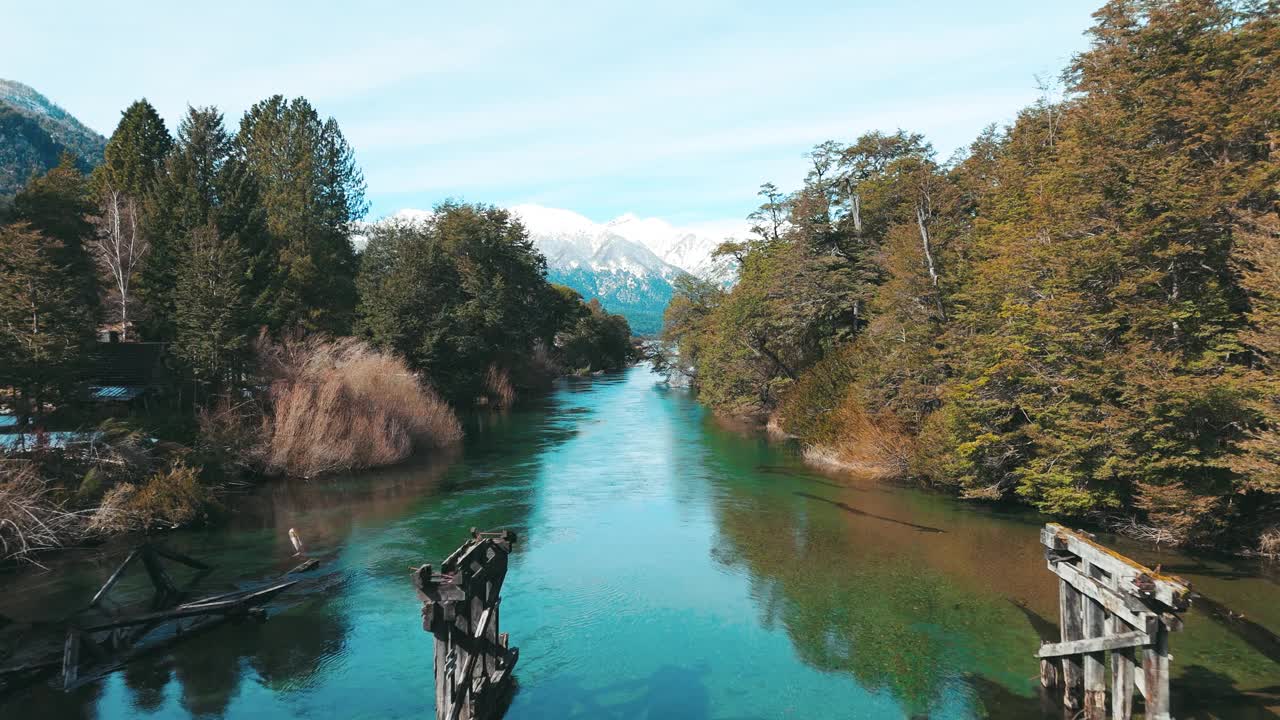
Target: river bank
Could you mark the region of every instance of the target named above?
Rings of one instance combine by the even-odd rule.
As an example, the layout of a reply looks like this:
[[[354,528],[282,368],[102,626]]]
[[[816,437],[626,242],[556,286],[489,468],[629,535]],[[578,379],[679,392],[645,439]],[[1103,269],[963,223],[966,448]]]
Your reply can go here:
[[[509,527],[521,535],[504,591],[503,628],[522,649],[517,692],[508,718],[684,717],[847,717],[1022,718],[1039,716],[1034,649],[1053,629],[1057,591],[1036,539],[1044,518],[1023,510],[958,503],[946,496],[808,468],[793,444],[723,427],[687,393],[662,387],[645,367],[619,374],[558,380],[552,393],[505,414],[464,417],[468,441],[453,454],[377,471],[267,484],[231,500],[226,524],[166,534],[162,541],[217,566],[217,577],[271,575],[294,562],[286,530],[297,528],[334,580],[322,591],[271,612],[270,622],[235,627],[193,640],[70,696],[39,688],[0,701],[0,715],[36,702],[54,717],[93,714],[100,718],[217,714],[224,717],[418,717],[431,712],[431,652],[405,568],[444,558],[467,527]],[[1280,710],[1273,686],[1280,664],[1248,629],[1196,601],[1184,632],[1173,637],[1175,711],[1179,717],[1260,718]],[[1100,540],[1141,561],[1187,578],[1203,595],[1271,633],[1280,628],[1277,572],[1260,563],[1155,549],[1104,534]],[[123,548],[109,545],[59,558],[52,573],[25,571],[7,576],[0,614],[20,620],[50,619],[84,599],[118,561]]]

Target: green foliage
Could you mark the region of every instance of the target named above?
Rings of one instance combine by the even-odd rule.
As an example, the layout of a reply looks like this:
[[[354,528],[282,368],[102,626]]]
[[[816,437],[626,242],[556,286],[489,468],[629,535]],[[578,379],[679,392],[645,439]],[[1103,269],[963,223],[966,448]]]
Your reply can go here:
[[[815,148],[804,188],[784,198],[770,185],[756,220],[758,240],[726,249],[743,260],[740,284],[721,296],[682,292],[668,309],[666,337],[678,343],[702,397],[722,410],[780,412],[782,425],[808,442],[841,447],[868,417],[917,435],[912,472],[978,499],[1015,498],[1064,517],[1124,511],[1157,526],[1179,541],[1206,541],[1231,528],[1234,512],[1275,512],[1280,416],[1275,367],[1277,217],[1280,180],[1274,133],[1280,117],[1280,22],[1260,5],[1212,0],[1109,2],[1096,16],[1092,45],[1066,72],[1068,100],[1032,105],[1007,129],[985,131],[965,154],[943,167],[919,135],[870,133],[848,146],[827,142]]]
[[[558,336],[556,343],[562,361],[567,368],[580,372],[603,370],[614,371],[622,369],[632,358],[631,330],[625,316],[606,312],[596,299],[569,311],[577,316],[577,320]],[[564,290],[573,291],[563,286],[553,286],[556,291],[563,294]]]
[[[566,300],[545,280],[545,259],[536,251],[523,226],[506,211],[490,206],[446,202],[436,207],[433,216],[423,223],[392,222],[374,227],[362,257],[357,332],[377,346],[405,357],[413,369],[426,374],[445,397],[456,403],[468,403],[485,394],[484,375],[489,367],[514,368],[526,362],[536,340],[548,345],[565,322]]]
[[[236,151],[257,183],[266,217],[267,245],[255,261],[254,314],[273,330],[297,327],[306,330],[342,334],[350,331],[356,304],[355,278],[358,261],[350,239],[353,225],[363,217],[367,209],[364,199],[365,183],[350,148],[333,118],[324,121],[304,97],[289,101],[278,95],[256,104],[245,113],[234,141]]]
[[[105,147],[103,163],[94,172],[95,183],[100,191],[115,190],[134,198],[143,198],[149,193],[174,142],[163,120],[151,104],[143,99],[134,102],[122,112],[121,119]]]
[[[90,221],[94,208],[87,181],[73,156],[64,153],[57,165],[42,176],[34,178],[14,199],[11,214],[15,221],[27,223],[32,229],[57,242],[57,250],[51,249],[50,260],[66,271],[65,282],[77,302],[82,304],[91,319],[99,304],[99,292],[91,246],[95,231]]]
[[[66,250],[60,241],[37,232],[26,222],[0,226],[0,385],[11,387],[17,392],[18,408],[26,414],[41,412],[43,402],[55,401],[70,394],[75,385],[75,372],[93,332],[92,313],[80,302],[75,285],[67,282],[67,266],[61,262]]]
[[[190,237],[208,230],[218,235],[226,259],[239,258],[225,269],[225,282],[244,286],[243,292],[250,297],[260,291],[267,269],[266,215],[260,201],[257,183],[245,164],[233,154],[233,140],[225,130],[222,114],[214,108],[190,108],[179,127],[177,140],[148,199],[148,213],[150,249],[142,275],[141,295],[148,305],[147,337],[170,341],[178,337],[178,316],[192,313],[179,307],[181,292],[179,288],[186,268],[208,260],[191,256],[194,252],[208,253],[208,244],[198,251],[190,245]],[[250,310],[236,306],[242,327],[249,321]]]
[[[185,363],[199,385],[211,392],[232,384],[241,370],[248,349],[245,304],[245,255],[235,237],[223,235],[214,224],[210,224],[193,231],[187,241],[177,286],[175,320],[177,328],[174,349],[175,355]]]

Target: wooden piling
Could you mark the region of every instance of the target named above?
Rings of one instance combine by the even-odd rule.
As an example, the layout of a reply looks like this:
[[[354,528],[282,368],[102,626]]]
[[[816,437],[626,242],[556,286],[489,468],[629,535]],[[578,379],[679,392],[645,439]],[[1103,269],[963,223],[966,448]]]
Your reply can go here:
[[[511,685],[511,671],[519,657],[517,649],[508,647],[508,635],[499,632],[500,591],[508,566],[508,558],[517,536],[509,531],[479,532],[472,528],[470,539],[444,560],[437,574],[429,564],[413,569],[411,576],[422,604],[423,628],[434,635],[434,679],[437,720],[496,720],[503,713]]]
[[[1060,616],[1061,640],[1065,643],[1083,638],[1083,595],[1063,579],[1060,583]],[[1073,713],[1081,709],[1083,702],[1083,690],[1084,686],[1083,665],[1079,655],[1070,655],[1061,658],[1063,697],[1063,704],[1066,709]]]
[[[1183,627],[1179,614],[1189,606],[1190,588],[1182,579],[1159,574],[1094,542],[1091,537],[1051,523],[1041,531],[1048,567],[1059,577],[1061,642],[1043,644],[1037,654],[1041,661],[1041,682],[1047,689],[1060,680],[1054,664],[1060,661],[1064,711],[1069,719],[1081,714],[1088,720],[1102,720],[1108,716],[1106,653],[1111,653],[1111,718],[1132,719],[1134,690],[1144,697],[1145,717],[1154,720],[1169,720],[1169,673],[1168,634]],[[1137,652],[1142,656],[1142,674],[1137,674]]]

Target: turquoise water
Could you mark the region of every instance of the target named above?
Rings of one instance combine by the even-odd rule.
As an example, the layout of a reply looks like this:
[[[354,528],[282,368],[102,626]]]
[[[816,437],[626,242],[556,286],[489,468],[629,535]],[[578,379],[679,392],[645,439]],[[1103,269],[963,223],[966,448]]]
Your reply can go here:
[[[0,717],[188,718],[420,718],[432,716],[431,637],[423,631],[408,568],[442,560],[472,527],[516,529],[520,536],[504,591],[502,628],[522,651],[509,718],[906,718],[1037,717],[1041,712],[1033,653],[1056,616],[1056,585],[1045,567],[1036,535],[1042,519],[1022,513],[1000,514],[938,496],[807,470],[790,447],[722,427],[684,392],[663,388],[645,368],[620,375],[562,382],[548,397],[506,416],[474,420],[465,448],[453,456],[355,477],[275,484],[230,502],[230,520],[215,530],[171,534],[164,543],[217,564],[206,585],[272,575],[296,564],[286,531],[294,526],[323,566],[306,589],[273,609],[268,623],[227,626],[152,655],[69,695],[39,685],[0,700]],[[1259,566],[1154,552],[1110,540],[1129,553],[1183,575],[1223,604],[1245,611],[1254,626],[1232,627],[1199,610],[1189,614],[1187,631],[1172,638],[1180,717],[1277,717],[1280,667],[1248,628],[1280,629],[1275,577]],[[0,613],[20,621],[55,620],[86,600],[127,549],[112,547],[62,560],[50,570],[5,577]],[[121,602],[143,596],[142,578],[131,578],[119,588]]]

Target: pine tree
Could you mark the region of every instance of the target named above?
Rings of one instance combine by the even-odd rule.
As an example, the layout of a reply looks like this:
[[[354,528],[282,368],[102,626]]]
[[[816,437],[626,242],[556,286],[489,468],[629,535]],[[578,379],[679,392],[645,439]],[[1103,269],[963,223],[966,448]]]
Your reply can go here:
[[[175,291],[175,355],[184,362],[204,396],[233,384],[242,368],[247,346],[245,299],[246,257],[236,238],[222,235],[215,224],[210,223],[193,230],[185,244],[183,261]],[[198,391],[196,401],[202,401]]]
[[[149,206],[151,254],[143,274],[147,302],[151,309],[150,334],[158,339],[174,339],[177,334],[177,286],[188,248],[187,243],[196,231],[212,224],[220,236],[237,244],[247,256],[241,280],[248,287],[263,271],[252,263],[261,261],[265,240],[265,213],[260,202],[256,183],[243,162],[233,154],[233,141],[224,126],[222,114],[214,107],[190,108],[179,126],[177,140],[151,195]]]
[[[365,184],[351,151],[334,120],[322,121],[312,106],[302,97],[289,102],[279,95],[255,104],[244,115],[235,141],[237,152],[257,182],[266,214],[268,245],[263,256],[254,263],[265,274],[254,278],[255,314],[273,329],[295,327],[341,334],[350,331],[356,302],[355,277],[358,262],[351,240],[353,226],[368,210],[364,198]]]
[[[75,286],[66,282],[70,271],[61,261],[66,249],[57,239],[42,234],[25,222],[0,226],[0,344],[4,349],[0,371],[0,383],[15,390],[20,411],[25,415],[41,412],[44,403],[61,399],[73,392],[83,350],[93,339],[92,311],[83,304]]]
[[[90,220],[95,210],[87,180],[79,169],[77,160],[71,154],[63,154],[60,163],[43,176],[34,179],[15,197],[11,214],[14,220],[27,223],[36,232],[57,243],[58,248],[49,260],[67,271],[65,281],[77,301],[88,310],[91,324],[99,306],[99,293],[92,248],[95,230]]]
[[[174,142],[163,120],[148,101],[141,99],[133,103],[123,111],[121,119],[107,143],[104,153],[104,161],[94,173],[94,179],[98,190],[114,189],[140,201],[149,193]]]

